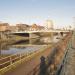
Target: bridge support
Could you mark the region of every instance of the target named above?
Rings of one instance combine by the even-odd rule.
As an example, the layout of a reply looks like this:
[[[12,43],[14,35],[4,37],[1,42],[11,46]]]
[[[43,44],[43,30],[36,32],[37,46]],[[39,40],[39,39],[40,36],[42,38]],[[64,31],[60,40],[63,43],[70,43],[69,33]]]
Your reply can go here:
[[[51,40],[53,40],[54,35],[52,31],[51,36]]]
[[[29,33],[29,38],[38,38],[39,36],[37,34],[33,33]]]

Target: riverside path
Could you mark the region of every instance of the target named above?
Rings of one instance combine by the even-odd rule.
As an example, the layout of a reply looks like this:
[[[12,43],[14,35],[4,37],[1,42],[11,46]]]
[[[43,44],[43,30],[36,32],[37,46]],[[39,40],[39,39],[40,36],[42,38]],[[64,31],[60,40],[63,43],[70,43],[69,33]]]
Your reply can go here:
[[[51,51],[50,48],[50,47],[46,49],[47,50],[43,50],[45,51],[41,53],[34,57],[30,60],[22,64],[15,69],[11,71],[4,74],[5,75],[27,75],[30,71],[36,67],[36,64],[37,66],[39,62],[40,64],[40,57],[42,56],[47,57],[47,55],[49,55]]]
[[[66,58],[61,72],[60,75],[75,75],[75,32],[74,30],[73,35],[70,41],[68,46],[68,50]]]

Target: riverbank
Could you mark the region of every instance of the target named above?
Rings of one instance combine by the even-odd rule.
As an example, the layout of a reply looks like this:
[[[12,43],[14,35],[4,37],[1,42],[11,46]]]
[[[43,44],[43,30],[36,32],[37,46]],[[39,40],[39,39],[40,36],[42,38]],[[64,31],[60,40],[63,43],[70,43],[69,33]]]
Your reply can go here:
[[[26,37],[17,36],[13,36],[10,38],[4,38],[0,39],[0,43],[5,43],[3,42],[7,43],[5,42],[10,43],[12,42],[12,43],[15,42],[16,42],[20,40],[28,40],[30,38]]]

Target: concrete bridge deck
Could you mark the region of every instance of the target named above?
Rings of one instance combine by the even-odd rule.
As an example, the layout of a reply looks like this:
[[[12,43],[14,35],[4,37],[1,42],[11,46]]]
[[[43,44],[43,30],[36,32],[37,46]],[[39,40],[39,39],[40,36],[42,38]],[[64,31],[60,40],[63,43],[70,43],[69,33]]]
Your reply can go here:
[[[13,33],[35,33],[39,32],[37,33],[48,32],[53,32],[57,33],[64,32],[71,32],[68,30],[36,30],[38,31],[32,30],[34,31],[22,31],[10,32]]]
[[[44,36],[49,36],[53,38],[54,33],[55,34],[58,34],[63,35],[63,33],[69,33],[71,31],[67,30],[40,30],[34,31],[36,30],[32,31],[17,31],[9,33],[10,34],[18,35],[27,37],[32,38],[36,38]]]

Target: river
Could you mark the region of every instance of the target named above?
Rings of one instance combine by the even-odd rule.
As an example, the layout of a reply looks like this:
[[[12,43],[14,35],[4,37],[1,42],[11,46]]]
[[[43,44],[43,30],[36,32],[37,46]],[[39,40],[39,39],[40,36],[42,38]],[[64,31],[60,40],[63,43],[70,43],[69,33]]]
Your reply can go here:
[[[49,37],[43,37],[35,39],[21,40],[18,41],[13,43],[14,44],[8,44],[8,42],[0,43],[0,57],[9,55],[19,53],[32,52],[36,50],[40,50],[41,49],[45,47],[43,46],[50,45],[57,43],[62,37],[59,38],[57,35],[52,38],[48,36]],[[65,36],[65,35],[64,34],[64,36]],[[11,43],[11,42],[10,41],[10,43]]]

